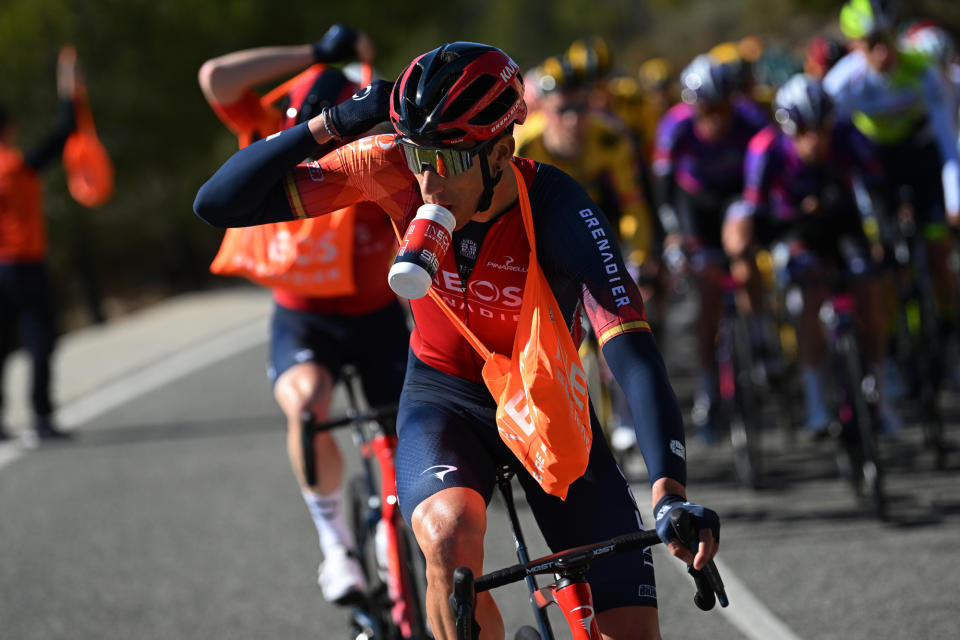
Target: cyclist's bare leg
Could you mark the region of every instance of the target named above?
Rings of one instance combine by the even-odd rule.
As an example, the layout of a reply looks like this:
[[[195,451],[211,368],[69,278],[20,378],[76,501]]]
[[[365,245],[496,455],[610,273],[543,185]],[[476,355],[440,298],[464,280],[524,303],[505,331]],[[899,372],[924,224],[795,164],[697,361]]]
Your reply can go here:
[[[763,311],[764,306],[763,293],[763,285],[759,270],[753,256],[752,244],[753,232],[753,218],[746,217],[725,221],[722,229],[724,250],[730,258],[730,270],[733,277],[742,288],[737,297],[737,305],[740,312],[748,316]]]
[[[295,365],[285,371],[278,379],[274,387],[274,395],[287,419],[287,449],[290,463],[298,482],[303,489],[308,489],[318,494],[330,494],[340,487],[343,470],[343,459],[335,441],[329,432],[317,434],[314,441],[317,483],[308,488],[303,467],[303,452],[301,436],[301,413],[308,409],[312,411],[317,421],[322,422],[327,419],[333,390],[333,378],[329,370],[313,362],[303,362]]]
[[[927,261],[942,319],[947,319],[956,314],[957,308],[957,283],[954,273],[949,264],[949,259],[952,248],[952,236],[947,238],[927,239],[928,260]]]
[[[700,294],[700,310],[698,322],[698,348],[701,366],[706,370],[712,370],[715,364],[715,338],[720,316],[722,311],[723,295],[722,291],[723,271],[721,267],[709,264],[695,275]]]
[[[885,294],[883,281],[879,277],[857,278],[852,287],[858,312],[858,321],[862,330],[870,362],[876,365],[882,364],[886,357],[887,325],[888,316],[884,299]]]
[[[452,579],[455,568],[462,566],[469,567],[477,577],[483,573],[483,541],[486,528],[486,505],[482,496],[474,490],[462,487],[452,487],[434,494],[419,504],[412,515],[412,525],[415,536],[425,558],[427,583],[426,604],[429,622],[437,640],[454,640],[456,636],[455,620],[447,599],[453,588]],[[504,639],[503,621],[490,593],[478,593],[475,617],[481,628],[480,639]]]
[[[805,366],[812,367],[819,367],[824,360],[826,352],[826,340],[819,319],[819,311],[829,292],[825,287],[809,282],[802,285],[803,306],[798,325],[798,346],[801,363]]]
[[[657,609],[653,607],[621,607],[605,611],[597,615],[597,620],[604,640],[621,640],[625,639],[638,640],[660,640],[659,626]]]

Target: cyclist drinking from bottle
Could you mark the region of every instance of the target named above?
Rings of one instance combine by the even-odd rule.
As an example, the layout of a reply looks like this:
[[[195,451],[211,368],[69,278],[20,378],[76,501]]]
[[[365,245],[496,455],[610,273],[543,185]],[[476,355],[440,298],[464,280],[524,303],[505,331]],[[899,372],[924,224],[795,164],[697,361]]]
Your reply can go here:
[[[424,202],[447,208],[456,220],[451,247],[440,261],[432,285],[438,294],[494,353],[511,353],[531,252],[523,224],[514,167],[520,171],[532,208],[538,260],[568,328],[585,305],[617,380],[627,393],[651,480],[658,531],[675,555],[702,567],[717,551],[720,522],[715,512],[685,500],[686,463],[681,416],[661,358],[644,319],[640,294],[626,272],[612,229],[601,212],[571,177],[550,166],[515,157],[512,124],[523,122],[526,112],[518,65],[499,48],[458,41],[427,52],[410,63],[393,86],[380,82],[300,126],[239,151],[199,190],[194,209],[206,221],[223,226],[251,225],[294,218],[297,212],[317,216],[359,199],[373,200],[388,212],[403,233]],[[522,467],[498,435],[495,401],[480,377],[484,362],[433,299],[427,296],[410,301],[416,322],[398,419],[397,483],[400,508],[412,526],[427,563],[427,606],[432,629],[438,638],[455,638],[455,623],[447,602],[456,566],[482,571],[486,510],[500,464],[517,467],[528,501],[550,548],[558,549],[600,540],[641,527],[636,506],[593,417],[593,443],[585,473],[569,486],[565,501],[546,493]],[[609,638],[660,638],[650,554],[637,552],[609,562],[601,560],[588,573],[600,627]],[[338,148],[313,165],[298,165],[302,158],[388,118],[401,136],[372,136]],[[680,546],[670,531],[668,514],[677,509],[691,512],[701,539],[696,556]],[[483,638],[504,638],[503,623],[489,593],[478,596],[476,616]],[[310,177],[322,170],[322,182]]]

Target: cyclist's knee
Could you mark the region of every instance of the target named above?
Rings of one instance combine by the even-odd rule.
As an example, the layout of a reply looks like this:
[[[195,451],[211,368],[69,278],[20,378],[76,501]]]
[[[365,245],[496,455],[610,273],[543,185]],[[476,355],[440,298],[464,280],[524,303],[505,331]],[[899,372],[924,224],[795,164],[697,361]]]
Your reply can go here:
[[[483,540],[486,524],[485,502],[482,496],[474,490],[461,487],[454,487],[434,494],[421,502],[412,513],[412,524],[414,533],[429,567],[450,567],[479,565],[483,551]]]
[[[318,420],[324,420],[331,400],[334,382],[332,374],[326,367],[314,362],[304,362],[293,366],[282,373],[278,378],[274,386],[274,396],[289,421],[298,423],[301,415],[305,411],[310,410]]]

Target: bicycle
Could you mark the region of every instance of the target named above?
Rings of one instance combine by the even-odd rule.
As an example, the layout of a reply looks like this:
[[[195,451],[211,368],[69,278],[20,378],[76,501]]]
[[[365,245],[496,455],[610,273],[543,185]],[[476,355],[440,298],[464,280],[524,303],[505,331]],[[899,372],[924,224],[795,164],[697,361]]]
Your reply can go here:
[[[761,426],[763,402],[763,389],[766,385],[765,375],[758,366],[755,359],[748,327],[737,307],[735,298],[740,285],[730,274],[725,274],[722,284],[723,298],[723,311],[718,325],[716,343],[716,363],[719,392],[719,417],[728,429],[733,452],[734,465],[739,482],[747,488],[756,489],[762,485],[761,452]]]
[[[879,421],[877,414],[878,391],[877,382],[873,374],[865,372],[864,354],[854,321],[854,298],[846,291],[833,293],[820,307],[819,317],[826,331],[829,359],[837,384],[832,385],[837,422],[831,425],[831,431],[839,439],[838,464],[850,480],[857,496],[868,500],[875,516],[882,521],[887,519],[887,501],[884,488],[883,471],[877,444]]]
[[[350,426],[354,442],[361,455],[363,472],[350,479],[347,489],[350,520],[360,562],[367,579],[368,589],[363,598],[351,611],[351,623],[357,634],[354,640],[419,640],[431,638],[426,621],[423,602],[424,585],[422,556],[411,532],[401,517],[396,494],[396,475],[394,463],[398,438],[392,428],[385,427],[384,421],[397,415],[397,406],[380,407],[361,412],[357,393],[358,375],[352,367],[344,367],[344,382],[348,403],[346,416],[317,424],[311,412],[304,412],[302,436],[305,478],[312,485],[316,478],[313,441],[317,433]],[[376,482],[374,458],[379,466],[379,488]]]
[[[934,452],[935,468],[944,469],[948,448],[944,435],[943,419],[939,407],[939,397],[943,379],[944,365],[942,352],[937,346],[940,342],[937,305],[926,263],[926,248],[911,213],[899,215],[895,226],[892,246],[893,260],[897,270],[898,326],[896,337],[896,358],[901,367],[908,375],[908,388],[912,390],[913,401],[922,425],[924,445]],[[909,212],[909,194],[904,194],[905,206]]]
[[[584,576],[593,560],[614,553],[620,553],[652,546],[661,542],[655,530],[638,531],[611,539],[562,551],[548,556],[530,560],[517,515],[511,487],[512,471],[506,466],[498,470],[497,483],[506,504],[517,550],[518,564],[474,578],[470,568],[460,567],[455,570],[453,592],[450,597],[450,605],[456,617],[457,640],[473,640],[478,636],[473,614],[476,593],[524,580],[530,592],[530,600],[538,627],[525,626],[516,631],[515,640],[553,640],[554,636],[545,609],[552,603],[560,607],[574,640],[600,640],[601,634],[593,611],[591,589]],[[724,608],[729,604],[722,581],[712,559],[702,571],[687,567],[697,586],[694,603],[703,610],[711,610],[717,602]],[[671,513],[671,524],[686,545],[695,550],[697,538],[687,512]],[[535,575],[557,574],[556,581],[539,589]]]

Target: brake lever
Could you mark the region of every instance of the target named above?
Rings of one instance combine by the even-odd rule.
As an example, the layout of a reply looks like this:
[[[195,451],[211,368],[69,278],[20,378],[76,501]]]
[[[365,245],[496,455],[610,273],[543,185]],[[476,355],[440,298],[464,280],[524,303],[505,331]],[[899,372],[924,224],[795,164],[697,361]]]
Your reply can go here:
[[[729,603],[723,582],[712,558],[707,563],[702,570],[698,570],[693,567],[692,563],[688,564],[688,572],[693,578],[697,588],[697,592],[694,597],[695,604],[702,610],[707,611],[712,609],[717,601],[725,608]],[[670,514],[670,524],[679,541],[696,555],[698,549],[699,540],[688,512],[681,510],[673,510]]]

